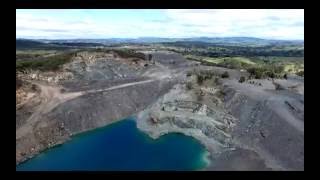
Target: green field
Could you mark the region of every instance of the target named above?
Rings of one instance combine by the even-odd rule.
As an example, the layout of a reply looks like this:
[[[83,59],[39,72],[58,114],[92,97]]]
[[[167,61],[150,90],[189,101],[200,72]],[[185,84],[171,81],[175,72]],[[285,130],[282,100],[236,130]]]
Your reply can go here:
[[[257,63],[248,58],[244,57],[206,57],[202,56],[186,55],[185,58],[192,60],[198,61],[208,65],[214,65],[226,67],[234,69],[240,69],[244,68],[245,69],[257,65]]]
[[[185,58],[191,60],[200,62],[205,65],[217,66],[229,68],[234,69],[244,69],[248,71],[253,77],[258,79],[268,77],[282,77],[286,74],[297,74],[304,71],[304,57],[276,57],[278,56],[266,57],[210,57],[190,55],[185,55]]]

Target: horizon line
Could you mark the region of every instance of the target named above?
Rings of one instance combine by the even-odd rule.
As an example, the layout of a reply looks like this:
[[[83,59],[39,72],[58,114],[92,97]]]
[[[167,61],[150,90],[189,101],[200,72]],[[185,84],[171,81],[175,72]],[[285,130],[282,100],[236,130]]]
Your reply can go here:
[[[119,37],[93,38],[44,38],[38,37],[40,38],[35,37],[31,38],[32,37],[16,37],[16,39],[20,39],[39,40],[96,40],[115,39],[135,39],[150,38],[169,39],[185,39],[204,38],[215,38],[219,39],[226,38],[248,38],[264,40],[269,40],[288,41],[304,41],[304,39],[289,39],[271,38],[252,37],[248,36],[221,36],[219,37],[215,36],[209,37],[211,36],[204,36],[186,37],[164,37],[150,36],[147,36],[143,37]]]

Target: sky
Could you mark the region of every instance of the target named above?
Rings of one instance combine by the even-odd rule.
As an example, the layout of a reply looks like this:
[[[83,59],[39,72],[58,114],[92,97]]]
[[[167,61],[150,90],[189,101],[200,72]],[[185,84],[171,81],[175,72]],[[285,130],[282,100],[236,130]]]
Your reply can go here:
[[[16,38],[22,38],[45,39],[72,39],[76,38],[85,39],[124,38],[153,37],[178,38],[203,37],[253,37],[269,39],[298,40],[304,40],[304,9],[217,9],[167,9],[127,9],[110,9],[103,10],[87,9],[83,10],[79,9],[52,9],[48,10],[44,9],[39,10],[25,9],[16,9]]]

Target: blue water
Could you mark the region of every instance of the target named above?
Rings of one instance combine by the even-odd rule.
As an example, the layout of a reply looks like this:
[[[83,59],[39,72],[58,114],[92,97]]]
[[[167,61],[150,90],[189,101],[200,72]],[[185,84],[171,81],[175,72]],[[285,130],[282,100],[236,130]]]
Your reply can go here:
[[[185,136],[181,134],[171,133],[154,140],[147,135],[137,129],[134,119],[126,119],[102,128],[80,134],[73,137],[72,140],[67,142],[62,145],[52,148],[25,162],[17,166],[16,170],[38,171],[49,170],[59,171],[80,170],[93,170],[95,171],[106,170],[114,171],[123,170],[197,170],[205,167],[204,155],[206,152],[205,148],[197,141],[191,137]]]

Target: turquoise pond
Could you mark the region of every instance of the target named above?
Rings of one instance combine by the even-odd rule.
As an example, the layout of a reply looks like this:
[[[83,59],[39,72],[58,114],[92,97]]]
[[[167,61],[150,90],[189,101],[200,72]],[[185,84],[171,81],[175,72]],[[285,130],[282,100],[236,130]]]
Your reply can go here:
[[[33,158],[15,167],[17,171],[68,171],[73,170],[96,171],[129,171],[168,170],[198,170],[207,166],[207,162],[205,157],[207,153],[206,149],[194,138],[175,133],[165,135],[156,140],[151,139],[148,135],[138,130],[134,119],[125,119],[107,126],[83,133],[75,136],[69,141],[61,145],[45,151]]]

